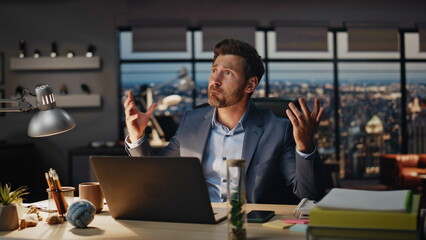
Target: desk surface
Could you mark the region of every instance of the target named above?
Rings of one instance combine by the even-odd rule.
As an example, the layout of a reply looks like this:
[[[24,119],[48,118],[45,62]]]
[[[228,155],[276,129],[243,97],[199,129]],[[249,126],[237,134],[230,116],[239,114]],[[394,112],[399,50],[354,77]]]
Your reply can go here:
[[[143,239],[150,240],[154,239],[158,240],[167,239],[183,239],[187,240],[198,239],[218,239],[222,240],[227,239],[227,220],[223,221],[217,224],[194,224],[146,221],[116,220],[109,215],[109,211],[104,211],[96,215],[94,220],[87,229],[77,229],[67,222],[57,225],[48,225],[45,221],[47,213],[42,213],[44,220],[38,223],[36,227],[8,232],[0,231],[0,239]],[[248,239],[287,239],[289,240],[306,239],[305,233],[291,231],[287,229],[281,230],[262,227],[261,224],[253,223],[248,223]],[[254,209],[259,210],[273,210],[277,213],[272,220],[292,218],[292,212],[295,206],[291,205],[278,205],[248,204],[247,209],[249,211]],[[226,204],[214,203],[214,207],[226,207]]]

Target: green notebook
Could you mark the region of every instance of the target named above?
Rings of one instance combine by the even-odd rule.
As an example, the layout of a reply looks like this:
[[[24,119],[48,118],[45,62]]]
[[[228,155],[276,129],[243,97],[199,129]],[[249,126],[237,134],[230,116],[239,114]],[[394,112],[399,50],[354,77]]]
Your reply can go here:
[[[357,228],[374,229],[403,230],[416,230],[418,225],[418,219],[420,200],[420,195],[412,195],[412,204],[408,211],[381,211],[359,210],[331,209],[318,207],[318,206],[313,207],[310,212],[310,226],[325,227]]]
[[[364,239],[387,240],[418,240],[419,234],[417,231],[397,230],[366,229],[355,229],[341,228],[319,227],[309,227],[307,233],[308,239],[316,240],[327,239],[343,239],[347,240],[351,239],[355,239],[359,240]]]

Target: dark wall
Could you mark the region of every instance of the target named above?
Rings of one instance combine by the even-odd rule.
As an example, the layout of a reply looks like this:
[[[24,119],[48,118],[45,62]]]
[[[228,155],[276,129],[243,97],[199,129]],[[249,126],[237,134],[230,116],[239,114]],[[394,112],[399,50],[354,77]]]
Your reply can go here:
[[[34,91],[35,86],[42,83],[51,85],[57,95],[61,85],[66,84],[70,94],[82,93],[80,86],[83,82],[90,87],[93,93],[98,93],[102,95],[102,108],[65,109],[76,121],[77,127],[71,131],[59,135],[43,138],[31,138],[27,136],[27,125],[33,113],[8,113],[0,119],[0,140],[5,140],[9,142],[17,142],[30,141],[36,144],[39,165],[37,171],[45,172],[50,167],[55,168],[63,178],[63,182],[67,182],[68,158],[68,148],[86,145],[92,141],[118,141],[118,89],[117,72],[115,12],[125,8],[125,4],[120,4],[116,1],[0,1],[0,50],[4,55],[5,62],[4,70],[6,98],[11,98],[17,86],[22,86]],[[83,55],[90,43],[96,46],[96,54],[102,58],[102,66],[101,70],[43,71],[10,71],[9,59],[18,55],[18,42],[21,38],[27,41],[27,51],[30,55],[37,47],[45,55],[50,52],[50,45],[52,41],[57,41],[60,55],[64,55],[69,50],[73,50],[78,55]]]
[[[197,26],[200,20],[258,20],[260,26],[269,26],[272,21],[282,20],[291,21],[328,21],[331,27],[342,27],[345,21],[376,21],[397,22],[401,27],[414,28],[416,22],[426,22],[424,11],[426,7],[426,1],[398,1],[394,0],[380,1],[354,1],[326,1],[240,0],[193,1],[189,0],[174,1],[170,0],[120,0],[43,0],[39,1],[21,0],[0,1],[0,53],[4,54],[4,71],[5,85],[0,85],[0,89],[4,89],[8,98],[13,95],[15,88],[19,85],[33,90],[36,85],[42,83],[51,85],[57,94],[62,84],[67,84],[70,93],[81,93],[80,87],[81,83],[87,83],[94,93],[102,94],[102,107],[90,109],[67,109],[77,123],[76,129],[60,135],[44,138],[28,138],[26,132],[27,125],[33,113],[9,113],[0,117],[0,140],[11,142],[21,142],[30,141],[35,143],[39,160],[39,168],[43,172],[50,167],[55,168],[67,182],[68,158],[67,153],[69,148],[86,145],[92,141],[119,141],[119,124],[118,120],[119,110],[117,67],[116,32],[117,27],[129,26],[149,20],[185,20],[192,26]],[[10,71],[9,59],[18,55],[18,42],[21,38],[27,40],[27,49],[30,54],[38,47],[45,55],[50,51],[50,43],[56,40],[61,55],[72,49],[79,55],[83,55],[89,43],[96,46],[96,54],[102,58],[102,66],[101,70],[71,71],[38,71],[22,72]]]

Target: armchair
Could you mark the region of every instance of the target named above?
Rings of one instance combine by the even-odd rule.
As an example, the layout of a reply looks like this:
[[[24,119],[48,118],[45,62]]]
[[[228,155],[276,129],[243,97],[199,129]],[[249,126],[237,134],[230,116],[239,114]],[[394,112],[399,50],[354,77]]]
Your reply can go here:
[[[286,98],[282,97],[270,98],[264,97],[266,98],[254,98],[250,99],[255,103],[256,106],[260,106],[267,109],[271,110],[277,117],[288,118],[286,112],[285,114],[285,110],[289,108],[288,105],[291,101],[292,102],[300,109],[300,105],[296,98]],[[209,104],[208,103],[204,103],[194,107],[196,108],[200,108],[209,106]]]
[[[277,98],[252,98],[252,100],[256,105],[270,110],[278,117],[288,118],[286,113],[285,110],[289,108],[288,105],[292,101],[300,110],[300,106],[298,100],[294,98],[275,97]]]
[[[421,178],[417,177],[418,174],[426,174],[426,154],[386,154],[380,156],[380,183],[388,186],[392,188],[414,188],[421,187],[422,183]]]

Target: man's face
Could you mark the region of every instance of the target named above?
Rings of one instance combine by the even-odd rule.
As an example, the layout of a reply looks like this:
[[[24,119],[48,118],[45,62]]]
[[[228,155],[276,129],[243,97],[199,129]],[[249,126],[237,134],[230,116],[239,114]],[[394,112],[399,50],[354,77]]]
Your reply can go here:
[[[237,103],[241,100],[244,95],[244,90],[246,86],[244,71],[244,67],[245,61],[242,57],[234,55],[219,55],[216,59],[212,66],[209,81],[208,94],[209,100],[209,104],[214,107],[227,107],[233,105]]]

